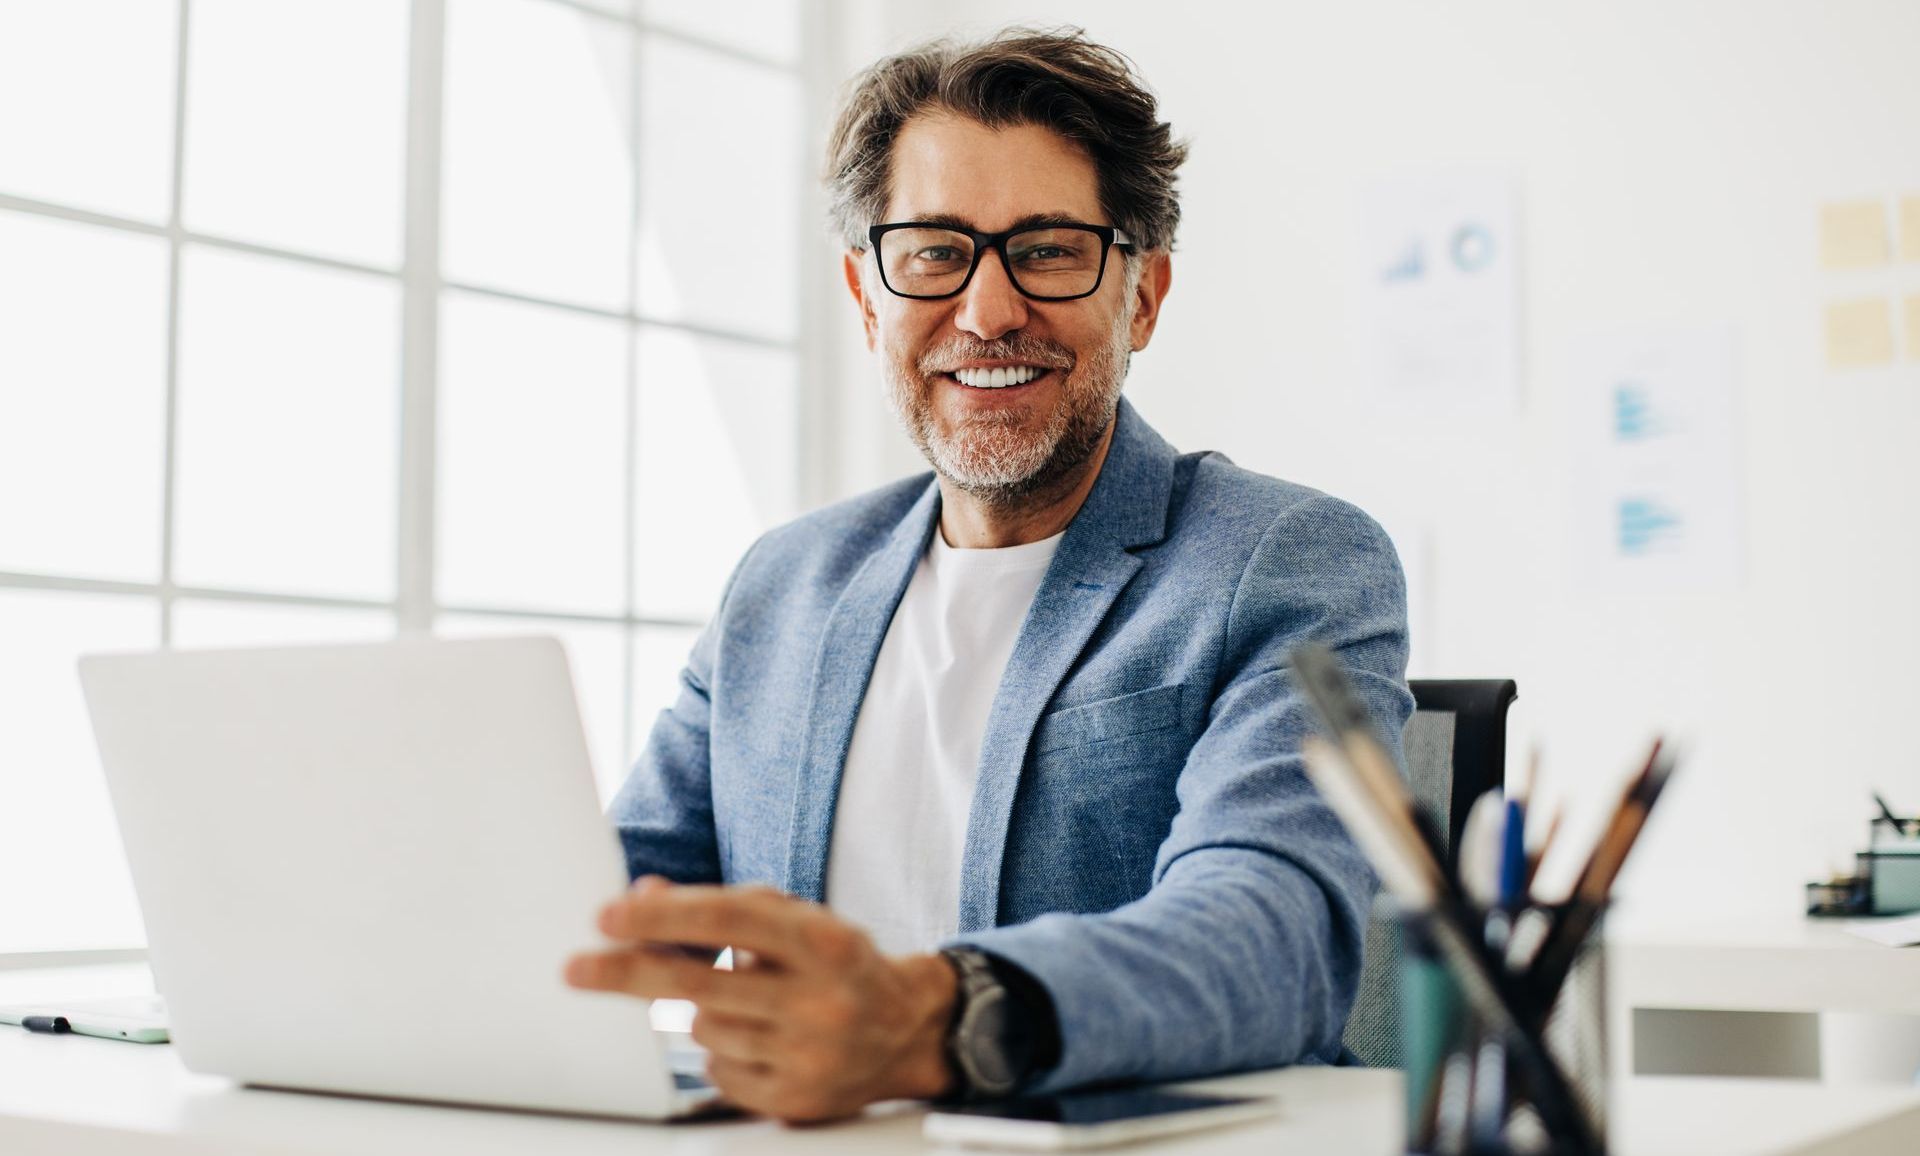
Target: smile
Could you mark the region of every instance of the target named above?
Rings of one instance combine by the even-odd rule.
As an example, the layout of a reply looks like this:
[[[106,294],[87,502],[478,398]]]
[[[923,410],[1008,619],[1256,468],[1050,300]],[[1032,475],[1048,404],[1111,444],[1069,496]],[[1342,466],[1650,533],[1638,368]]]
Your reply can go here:
[[[1023,365],[1008,367],[986,368],[963,368],[952,371],[950,376],[966,386],[979,389],[998,389],[1025,384],[1046,373],[1048,369],[1042,366]]]

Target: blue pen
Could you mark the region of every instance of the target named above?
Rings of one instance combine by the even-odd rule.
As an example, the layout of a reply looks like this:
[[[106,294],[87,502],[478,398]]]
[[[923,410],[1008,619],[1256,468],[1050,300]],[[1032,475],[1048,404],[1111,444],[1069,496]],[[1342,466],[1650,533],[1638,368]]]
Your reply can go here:
[[[1509,798],[1507,802],[1499,881],[1499,902],[1507,910],[1517,910],[1525,901],[1527,867],[1525,844],[1525,802],[1518,798]]]

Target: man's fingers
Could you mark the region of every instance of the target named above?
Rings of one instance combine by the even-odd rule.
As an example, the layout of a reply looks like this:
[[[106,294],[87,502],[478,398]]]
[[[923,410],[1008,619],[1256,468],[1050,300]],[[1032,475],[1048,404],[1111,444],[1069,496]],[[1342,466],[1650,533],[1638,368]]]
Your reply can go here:
[[[733,972],[714,968],[710,963],[667,952],[644,949],[581,953],[568,961],[564,977],[569,984],[582,989],[621,992],[651,999],[682,999],[737,1016],[767,1019],[778,1014],[785,986],[779,977],[762,972]]]
[[[780,962],[792,956],[803,926],[814,915],[814,906],[767,888],[733,888],[701,885],[655,886],[636,887],[604,907],[600,915],[599,928],[608,937],[619,941],[743,948]]]
[[[705,1069],[707,1078],[721,1094],[726,1103],[751,1111],[764,1112],[772,1090],[776,1085],[776,1078],[771,1067],[767,1064],[712,1054],[707,1057]]]
[[[770,1021],[761,1018],[740,1016],[702,1007],[693,1021],[691,1032],[692,1039],[706,1049],[712,1056],[767,1065],[774,1059],[775,1036]]]
[[[844,1117],[857,1111],[857,1107],[843,1104],[822,1089],[797,1085],[766,1065],[716,1056],[709,1056],[706,1073],[726,1102],[750,1111],[796,1123],[820,1121]]]

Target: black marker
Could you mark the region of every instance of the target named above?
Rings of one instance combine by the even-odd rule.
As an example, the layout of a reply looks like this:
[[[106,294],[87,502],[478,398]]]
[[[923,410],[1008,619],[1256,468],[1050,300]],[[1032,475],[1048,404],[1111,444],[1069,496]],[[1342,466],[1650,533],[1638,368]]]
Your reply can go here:
[[[1882,796],[1875,792],[1872,796],[1886,820],[1895,826],[1896,831],[1904,831],[1904,822],[1893,811],[1887,802]]]
[[[72,1031],[70,1021],[65,1016],[26,1016],[21,1019],[21,1026],[29,1031],[50,1034],[66,1034]]]

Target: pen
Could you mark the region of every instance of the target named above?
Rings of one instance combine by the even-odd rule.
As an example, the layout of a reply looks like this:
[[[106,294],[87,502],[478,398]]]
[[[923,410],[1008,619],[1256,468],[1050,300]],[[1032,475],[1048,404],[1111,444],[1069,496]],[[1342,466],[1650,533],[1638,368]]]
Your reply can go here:
[[[1500,870],[1499,900],[1501,905],[1509,910],[1519,907],[1523,902],[1526,887],[1527,861],[1525,846],[1525,827],[1526,803],[1522,797],[1514,797],[1507,800]]]
[[[1540,998],[1540,1008],[1550,1010],[1554,996],[1564,982],[1580,946],[1594,926],[1627,857],[1643,829],[1648,816],[1673,771],[1674,759],[1657,738],[1640,773],[1634,778],[1580,876],[1565,914],[1552,926],[1529,968],[1528,976]]]
[[[1905,835],[1907,830],[1907,823],[1896,815],[1886,800],[1877,792],[1873,792],[1872,797],[1886,821],[1892,824],[1896,835]]]
[[[1590,858],[1575,888],[1576,896],[1590,904],[1604,902],[1673,769],[1673,757],[1664,748],[1662,740],[1656,738],[1641,770],[1622,799],[1605,834]]]
[[[1507,838],[1503,859],[1502,894],[1503,903],[1512,911],[1525,906],[1530,898],[1535,862],[1528,845],[1528,823],[1533,817],[1532,798],[1538,787],[1541,758],[1540,749],[1536,744],[1530,752],[1523,776],[1512,796],[1514,806],[1509,808]]]
[[[1499,1152],[1505,1148],[1504,1139],[1508,1101],[1507,1076],[1507,1055],[1504,1037],[1491,1035],[1483,1039],[1474,1055],[1468,1117],[1469,1150],[1475,1152]]]
[[[31,1032],[50,1034],[65,1034],[71,1032],[71,1024],[65,1016],[25,1016],[20,1021],[23,1028]]]
[[[1457,848],[1455,873],[1461,890],[1472,903],[1484,910],[1499,904],[1501,897],[1503,822],[1504,809],[1498,791],[1489,790],[1473,803],[1469,810]]]
[[[1564,812],[1557,808],[1547,821],[1544,832],[1535,846],[1528,854],[1528,861],[1526,887],[1531,892],[1540,867],[1551,848],[1561,825]]]
[[[1462,1052],[1455,1052],[1445,1060],[1439,1078],[1434,1130],[1436,1152],[1442,1156],[1453,1156],[1466,1152],[1469,1139],[1469,1118],[1472,1089],[1473,1065],[1471,1058]]]

